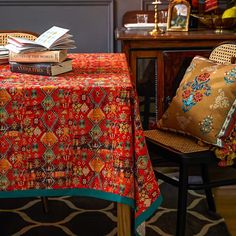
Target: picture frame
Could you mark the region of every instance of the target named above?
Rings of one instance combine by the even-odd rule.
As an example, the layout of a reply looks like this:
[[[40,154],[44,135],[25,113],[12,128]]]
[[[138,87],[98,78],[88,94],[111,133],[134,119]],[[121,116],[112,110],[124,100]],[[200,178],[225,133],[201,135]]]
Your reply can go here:
[[[191,7],[188,1],[184,0],[175,0],[171,1],[168,7],[167,29],[167,31],[188,31],[189,27],[189,23],[190,13]]]

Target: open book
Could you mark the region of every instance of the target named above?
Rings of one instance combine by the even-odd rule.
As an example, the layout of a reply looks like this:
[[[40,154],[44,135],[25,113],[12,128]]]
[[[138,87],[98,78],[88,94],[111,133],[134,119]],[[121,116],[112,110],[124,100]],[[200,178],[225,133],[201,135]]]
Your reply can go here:
[[[49,50],[66,49],[71,49],[76,48],[75,43],[76,42],[72,39],[73,35],[68,34],[69,29],[66,29],[55,26],[53,26],[48,30],[41,34],[35,41],[23,38],[17,37],[9,37],[8,42],[8,43],[5,47],[11,51],[15,52],[16,53],[28,52],[37,51]]]

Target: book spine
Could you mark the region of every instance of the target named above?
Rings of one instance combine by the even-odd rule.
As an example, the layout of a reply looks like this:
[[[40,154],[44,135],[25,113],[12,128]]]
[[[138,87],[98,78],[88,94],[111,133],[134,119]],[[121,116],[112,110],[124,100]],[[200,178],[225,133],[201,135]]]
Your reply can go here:
[[[42,75],[50,76],[52,75],[51,70],[51,65],[49,64],[44,63],[32,64],[27,64],[15,62],[10,62],[10,69],[12,72],[23,73],[31,74]]]
[[[63,61],[66,57],[67,53],[66,51],[45,51],[43,52],[24,53],[16,53],[10,52],[9,57],[9,61],[20,62],[27,62],[31,63],[38,62],[59,62]]]

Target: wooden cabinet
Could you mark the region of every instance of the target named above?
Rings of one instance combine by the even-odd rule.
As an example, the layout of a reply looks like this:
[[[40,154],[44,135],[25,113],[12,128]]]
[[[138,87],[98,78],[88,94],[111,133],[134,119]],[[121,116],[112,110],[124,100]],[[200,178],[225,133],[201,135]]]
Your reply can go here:
[[[230,31],[219,33],[207,30],[203,30],[184,32],[168,32],[156,36],[151,36],[148,31],[136,30],[127,30],[124,28],[116,29],[116,39],[121,41],[122,51],[126,54],[138,93],[140,97],[140,109],[144,128],[150,128],[155,126],[155,121],[160,118],[174,94],[176,89],[192,59],[196,55],[207,57],[213,48],[224,41],[236,41],[236,33],[230,32]]]

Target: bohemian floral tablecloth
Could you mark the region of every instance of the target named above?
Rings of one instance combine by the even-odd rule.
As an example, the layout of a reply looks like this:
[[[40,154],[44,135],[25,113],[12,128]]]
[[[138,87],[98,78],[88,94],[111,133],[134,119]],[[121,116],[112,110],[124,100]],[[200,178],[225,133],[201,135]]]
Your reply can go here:
[[[8,65],[0,66],[0,198],[34,196],[81,195],[101,198],[127,204],[135,209],[135,228],[139,225],[155,211],[161,202],[161,195],[154,174],[146,147],[143,131],[141,126],[136,93],[133,88],[124,54],[112,54],[72,54],[68,56],[73,59],[73,71],[56,77],[41,76],[15,73],[10,73]]]

